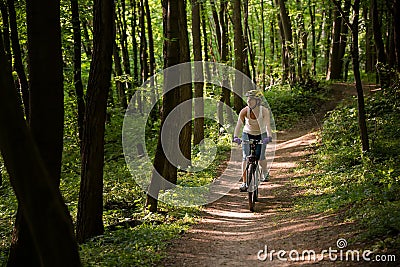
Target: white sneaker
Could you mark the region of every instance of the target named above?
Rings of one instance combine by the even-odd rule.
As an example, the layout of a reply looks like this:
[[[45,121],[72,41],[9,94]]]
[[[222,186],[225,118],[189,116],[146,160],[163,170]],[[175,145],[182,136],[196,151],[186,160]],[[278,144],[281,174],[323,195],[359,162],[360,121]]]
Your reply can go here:
[[[246,183],[243,182],[240,187],[239,190],[242,192],[246,192],[248,188],[246,184]]]

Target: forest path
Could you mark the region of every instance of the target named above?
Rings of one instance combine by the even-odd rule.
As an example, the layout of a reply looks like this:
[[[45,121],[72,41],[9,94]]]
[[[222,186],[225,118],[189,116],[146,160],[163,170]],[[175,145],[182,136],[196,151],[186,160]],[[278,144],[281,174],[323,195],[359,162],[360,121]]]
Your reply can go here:
[[[247,193],[241,193],[238,189],[234,189],[220,199],[204,207],[201,221],[188,230],[180,239],[173,240],[167,252],[168,256],[162,266],[291,266],[315,264],[323,265],[356,266],[357,262],[341,261],[331,262],[326,252],[322,258],[321,252],[330,248],[337,249],[337,239],[342,238],[347,239],[355,234],[356,226],[350,223],[340,223],[340,214],[329,214],[325,213],[309,214],[297,211],[294,206],[300,198],[300,189],[293,185],[289,180],[299,175],[295,171],[296,166],[306,158],[312,152],[308,147],[317,141],[317,131],[326,112],[333,109],[337,103],[349,95],[353,94],[354,90],[345,85],[337,84],[332,86],[334,99],[315,114],[305,119],[290,130],[278,133],[278,137],[275,158],[270,171],[271,180],[260,185],[259,202],[256,203],[256,212],[252,213],[248,209]],[[270,250],[283,250],[287,252],[284,258],[289,259],[289,252],[296,249],[300,254],[306,250],[315,250],[317,261],[281,261],[274,252],[271,262]],[[267,256],[265,261],[258,259],[259,250],[261,258]],[[359,265],[365,266],[365,262],[360,262]],[[264,253],[267,247],[268,254]],[[239,172],[236,177],[241,177]],[[238,181],[237,188],[241,185]]]

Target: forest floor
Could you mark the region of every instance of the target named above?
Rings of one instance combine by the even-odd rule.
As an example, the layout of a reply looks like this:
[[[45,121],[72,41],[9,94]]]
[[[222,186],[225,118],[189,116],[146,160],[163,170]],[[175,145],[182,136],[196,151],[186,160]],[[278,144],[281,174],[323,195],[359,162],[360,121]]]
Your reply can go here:
[[[346,260],[345,256],[346,250],[366,250],[366,244],[355,243],[340,249],[336,246],[338,239],[343,238],[347,240],[351,239],[357,235],[359,231],[355,222],[343,222],[343,214],[330,212],[320,213],[313,213],[296,210],[296,202],[301,200],[303,196],[301,189],[295,186],[290,180],[311,174],[295,172],[299,164],[305,161],[312,152],[311,145],[318,141],[317,136],[318,130],[327,111],[332,110],[339,102],[353,94],[355,89],[343,84],[332,85],[333,100],[326,104],[315,114],[305,119],[290,130],[278,132],[275,158],[270,171],[271,180],[260,185],[259,200],[256,204],[255,213],[248,211],[247,193],[242,193],[237,189],[232,190],[222,198],[208,205],[203,208],[200,222],[188,230],[181,238],[173,240],[167,251],[167,256],[162,266],[305,266],[313,264],[328,266],[334,265],[341,266],[377,266],[372,262],[364,262],[360,254],[360,261]],[[292,261],[289,257],[290,250],[292,257],[296,257],[296,252],[291,250],[296,250],[301,256],[304,251],[311,250],[316,252],[316,260],[310,259],[306,255],[305,260]],[[280,249],[287,253],[279,255],[287,261],[279,260],[277,253]],[[338,251],[330,253],[332,258],[337,257],[336,261],[331,260],[328,253],[329,249]],[[237,188],[240,184],[239,179],[241,173],[237,173],[238,181]],[[340,251],[344,252],[340,261]],[[275,251],[271,256],[271,250]]]

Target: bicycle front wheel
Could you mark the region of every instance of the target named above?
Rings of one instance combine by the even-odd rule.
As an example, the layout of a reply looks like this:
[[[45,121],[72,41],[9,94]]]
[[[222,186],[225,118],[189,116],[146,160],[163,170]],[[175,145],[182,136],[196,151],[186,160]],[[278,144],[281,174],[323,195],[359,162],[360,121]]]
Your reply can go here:
[[[254,212],[255,202],[257,198],[257,187],[255,174],[256,170],[256,165],[252,164],[251,164],[249,169],[248,178],[248,192],[249,210],[252,212]]]

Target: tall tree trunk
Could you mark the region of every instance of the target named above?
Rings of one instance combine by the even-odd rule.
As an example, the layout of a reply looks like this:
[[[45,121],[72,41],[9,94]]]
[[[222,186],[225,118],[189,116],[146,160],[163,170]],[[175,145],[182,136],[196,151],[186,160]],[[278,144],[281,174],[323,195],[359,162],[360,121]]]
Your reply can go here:
[[[244,43],[242,22],[241,15],[241,0],[233,0],[233,17],[234,39],[234,51],[235,65],[235,69],[241,72],[244,72]],[[240,74],[236,74],[234,84],[234,108],[238,114],[244,105],[242,98],[243,91],[242,87],[243,81],[243,76]]]
[[[194,108],[195,116],[193,134],[194,132],[193,145],[198,145],[204,138],[204,102],[203,98],[204,94],[204,83],[198,82],[194,83],[195,91],[194,95],[195,99],[194,104]],[[193,45],[194,61],[202,61],[201,29],[201,8],[200,3],[196,0],[192,0],[192,33]],[[196,65],[194,70],[195,80],[204,80],[203,68],[201,64]]]
[[[351,1],[349,0],[345,0],[343,12],[344,12],[345,19],[344,20],[343,18],[341,22],[340,38],[339,49],[339,62],[338,62],[340,66],[340,78],[343,78],[343,63],[347,60],[343,57],[345,57],[346,48],[347,44],[348,26],[345,24],[345,20],[349,20],[349,13],[351,5]]]
[[[138,47],[136,39],[137,33],[136,34],[137,18],[137,9],[136,0],[131,0],[130,3],[132,11],[131,27],[132,33],[131,32],[132,38],[132,44],[133,64],[133,86],[135,87],[139,86],[139,81],[138,60],[138,54],[137,47]],[[131,93],[129,96],[132,97]]]
[[[71,6],[73,32],[74,46],[74,54],[73,58],[74,68],[74,83],[77,100],[78,118],[78,122],[79,140],[82,141],[83,129],[83,124],[85,108],[84,95],[83,85],[81,75],[81,48],[82,44],[81,37],[81,30],[79,14],[79,9],[78,0],[70,0]]]
[[[192,106],[191,101],[189,105],[185,105],[181,115],[179,119],[182,121],[188,121],[184,126],[180,134],[179,143],[180,141],[180,148],[184,157],[188,160],[187,163],[191,165],[191,149],[192,127]],[[180,63],[190,62],[190,48],[189,43],[187,22],[186,5],[186,0],[182,0],[184,1],[179,1],[179,31]],[[192,85],[191,83],[181,85],[179,89],[180,93],[179,101],[178,105],[193,98]],[[186,67],[181,74],[187,80],[191,80],[191,71]],[[186,168],[189,166],[184,161],[180,165],[181,167]]]
[[[152,25],[150,9],[148,0],[144,0],[145,9],[146,13],[146,18],[148,35],[149,55],[149,75],[152,76],[155,74],[156,62],[155,63],[154,48],[154,42]]]
[[[353,46],[352,48],[353,64],[353,68],[356,85],[358,102],[358,116],[362,148],[363,151],[369,151],[369,144],[368,133],[366,123],[366,117],[364,99],[364,95],[363,91],[361,78],[359,64],[359,46],[358,48],[359,43],[358,39],[359,21],[359,8],[360,0],[355,0],[353,5],[354,13],[354,19],[352,25]]]
[[[353,68],[357,94],[358,106],[358,119],[360,134],[362,145],[362,151],[369,151],[369,146],[368,133],[366,123],[366,116],[365,109],[364,96],[360,72],[359,55],[359,43],[358,39],[359,29],[359,10],[360,0],[355,0],[353,5],[354,15],[353,23],[350,23],[340,5],[340,2],[333,0],[333,1],[343,18],[344,18],[345,22],[351,31],[353,40],[351,49],[353,62]]]
[[[161,140],[161,129],[163,129],[164,123],[170,113],[177,104],[177,89],[163,93],[160,133],[158,137],[158,141],[153,166],[154,164],[154,170],[152,175],[151,182],[147,196],[147,201],[146,206],[148,206],[150,211],[155,212],[157,211],[159,190],[163,189],[161,177],[174,184],[177,182],[177,169],[166,157]],[[180,13],[179,4],[179,0],[162,0],[163,11],[164,57],[164,68],[166,68],[179,64],[180,57],[179,53],[180,49],[179,20]],[[169,77],[169,73],[164,74],[164,90],[170,87],[172,77]]]
[[[312,59],[311,72],[312,76],[316,76],[317,72],[317,63],[316,44],[316,36],[315,17],[315,5],[311,5],[311,1],[309,1],[309,9],[311,24],[311,34],[312,44],[311,53]]]
[[[221,1],[220,3],[219,16],[219,20],[216,16],[220,24],[220,32],[221,36],[219,37],[221,46],[220,45],[219,52],[222,63],[227,63],[228,59],[229,47],[228,48],[229,43],[228,28],[228,1]],[[222,85],[221,87],[222,93],[220,100],[217,105],[217,115],[218,121],[221,126],[225,124],[224,119],[224,106],[226,107],[227,120],[229,124],[233,124],[233,115],[230,108],[227,108],[231,106],[230,99],[231,93],[229,89],[228,90],[229,81],[225,74],[223,74]]]
[[[382,37],[381,25],[377,6],[377,0],[372,0],[371,3],[372,20],[374,36],[374,39],[377,52],[378,62],[385,64],[386,64],[386,57],[384,45]]]
[[[216,34],[218,47],[219,56],[221,57],[222,42],[221,38],[222,38],[221,30],[222,31],[221,27],[221,23],[220,23],[216,6],[215,0],[210,0],[212,13],[213,18],[215,25]]]
[[[119,78],[117,79],[116,80],[116,86],[120,107],[124,109],[124,111],[127,107],[127,101],[125,91],[125,87],[123,82],[119,80],[121,78]],[[114,66],[116,77],[121,77],[123,74],[120,56],[118,46],[114,41],[113,50]]]
[[[92,44],[91,46],[92,41],[89,36],[89,27],[87,22],[86,19],[83,18],[82,20],[83,32],[84,39],[83,46],[85,53],[88,59],[90,59],[92,56]]]
[[[262,0],[260,0],[261,6],[261,20],[262,26],[261,41],[262,59],[262,88],[266,88],[266,49],[265,42],[266,42],[265,38],[266,34],[265,26],[264,11],[265,13],[264,6],[264,1]]]
[[[56,200],[55,209],[62,209],[57,211],[49,207],[50,203],[45,205],[44,210],[55,212],[55,218],[49,218],[51,213],[46,213],[43,218],[39,218],[41,213],[33,214],[25,208],[24,198],[34,197],[31,208],[37,212],[39,207],[35,206],[43,201],[59,197],[59,187],[61,171],[61,161],[63,146],[64,99],[63,92],[63,82],[61,44],[60,1],[46,1],[45,3],[36,1],[27,1],[26,5],[29,65],[30,109],[29,126],[33,139],[37,146],[38,158],[35,162],[44,160],[33,175],[43,174],[44,168],[48,173],[47,185],[38,185],[36,189],[41,186],[48,189],[43,189],[46,194],[42,197],[22,190],[20,194],[17,216],[8,264],[10,266],[37,266],[57,260],[55,255],[50,259],[46,259],[48,251],[44,252],[43,249],[49,249],[55,243],[46,243],[38,236],[36,231],[43,231],[43,226],[38,227],[37,223],[41,221],[49,227],[48,224],[60,220],[64,221],[61,226],[52,226],[50,230],[56,237],[64,236],[70,242],[69,246],[73,249],[72,222],[61,199]],[[26,141],[24,149],[28,151],[34,148],[30,147],[30,141]],[[20,172],[26,176],[15,178],[24,180],[30,177],[28,173]],[[75,259],[63,259],[69,262],[80,263]],[[24,186],[30,190],[35,190],[35,186],[30,187],[26,184]],[[20,115],[16,115],[18,121],[14,125],[20,124]],[[25,138],[29,138],[26,132],[20,134]],[[51,251],[57,251],[61,247],[55,246]],[[46,240],[56,242],[53,236]],[[61,231],[69,230],[65,233],[57,233]],[[33,228],[32,224],[36,224],[37,229]],[[15,188],[20,185],[14,184]]]
[[[112,64],[112,55],[114,40],[114,8],[113,1],[103,0],[95,0],[94,5],[93,22],[94,26],[93,45],[93,55],[90,69],[86,100],[86,107],[82,145],[82,159],[81,182],[79,196],[77,220],[77,240],[81,243],[91,237],[102,234],[104,230],[102,218],[103,202],[103,175],[104,153],[104,137],[107,101],[110,84]]]
[[[342,18],[339,11],[336,8],[334,12],[334,17],[332,31],[332,36],[330,50],[329,60],[329,64],[327,76],[326,80],[336,80],[341,79],[341,61],[339,53],[340,45],[340,38],[341,32]]]
[[[295,82],[296,78],[295,72],[295,68],[293,62],[293,51],[292,45],[293,47],[292,27],[285,3],[285,0],[278,0],[279,4],[280,15],[282,26],[283,31],[285,38],[284,46],[285,50],[284,51],[288,66],[289,76],[289,81],[292,85]]]
[[[29,101],[29,86],[28,81],[26,76],[22,59],[21,49],[19,41],[17,21],[16,20],[16,13],[14,4],[14,0],[7,0],[7,5],[9,13],[10,24],[11,40],[11,44],[13,52],[14,62],[14,68],[17,73],[19,82],[20,90],[21,91],[24,108],[26,118],[30,118],[29,112],[30,108]]]
[[[393,9],[393,14],[394,24],[393,22],[394,28],[394,40],[395,44],[396,60],[396,68],[399,73],[400,71],[400,0],[394,0],[393,6],[392,11]]]
[[[375,71],[374,64],[375,60],[374,58],[375,52],[375,48],[372,41],[373,35],[373,33],[370,21],[369,10],[366,6],[363,10],[363,16],[365,23],[366,32],[365,37],[365,58],[366,56],[365,63],[365,72],[367,73],[371,73]]]
[[[3,38],[5,54],[8,62],[11,63],[11,57],[10,38],[10,32],[9,21],[9,17],[6,4],[5,4],[4,0],[3,0],[1,1],[0,2],[0,12],[2,17],[3,29]]]
[[[243,61],[244,67],[243,67],[245,75],[251,78],[250,68],[249,57],[250,51],[248,36],[248,0],[243,0]]]
[[[147,43],[146,34],[145,15],[144,0],[140,0],[138,4],[139,4],[139,17],[140,37],[140,55],[141,75],[141,82],[143,83],[147,80],[149,76],[148,67],[148,60]]]
[[[0,89],[0,123],[1,127],[0,136],[0,150],[10,177],[10,181],[18,200],[19,210],[18,218],[23,218],[29,243],[21,244],[26,238],[17,239],[18,244],[14,243],[9,256],[8,266],[80,266],[78,247],[74,238],[72,221],[57,185],[56,184],[60,171],[53,176],[56,166],[50,166],[42,158],[45,149],[35,145],[41,143],[35,140],[28,128],[15,90],[10,66],[7,61],[4,51],[3,42],[0,33]],[[46,40],[57,39],[60,35],[48,29],[46,25],[36,22],[37,16],[29,15],[28,21],[32,23],[28,30],[28,35],[31,36],[33,28],[39,25],[44,35],[50,32],[56,35],[48,35]],[[59,3],[53,1],[40,9],[35,9],[29,1],[27,4],[28,14],[33,13],[40,15],[32,10],[54,11],[46,13],[57,16],[57,9],[53,10]],[[59,105],[58,112],[64,102],[55,96],[60,93],[60,84],[56,87],[49,88],[56,91],[52,105]],[[61,138],[57,129],[56,134],[59,138],[50,138],[45,150],[59,150],[59,141],[57,140],[53,149],[50,142]],[[34,46],[43,45],[43,50],[49,46],[43,42],[36,42],[36,45],[31,42],[39,39],[30,38],[30,54]],[[46,23],[49,28],[59,29],[59,25],[55,20],[52,24]],[[53,125],[50,124],[45,128],[54,134]],[[35,58],[31,64],[32,68],[38,62]],[[42,109],[48,108],[48,102],[44,102]],[[50,67],[43,62],[43,69]],[[40,88],[44,91],[50,87],[46,86]],[[59,54],[61,56],[61,46],[58,46]],[[56,127],[61,123],[53,121]],[[57,50],[54,46],[50,53]],[[35,119],[36,109],[32,115]],[[38,88],[33,87],[36,94]],[[43,56],[42,52],[36,56]],[[45,18],[44,14],[38,17]],[[60,69],[51,71],[60,72]],[[46,83],[46,79],[42,78],[43,82]],[[62,158],[58,157],[60,164]],[[20,232],[17,237],[21,237]],[[30,245],[34,246],[22,248]],[[54,118],[56,119],[58,111]]]
[[[122,2],[121,0],[121,5],[122,13],[118,7],[118,11],[120,23],[120,37],[121,35],[120,42],[121,50],[124,73],[129,77],[131,77],[130,62],[128,48],[127,28],[126,13],[126,9],[125,0],[123,0]],[[132,92],[132,82],[128,79],[126,79],[125,83],[124,90],[121,94],[121,100],[119,100],[124,102],[122,103],[121,101],[121,106],[126,108],[127,106],[127,102],[125,90],[126,88],[128,92]]]

